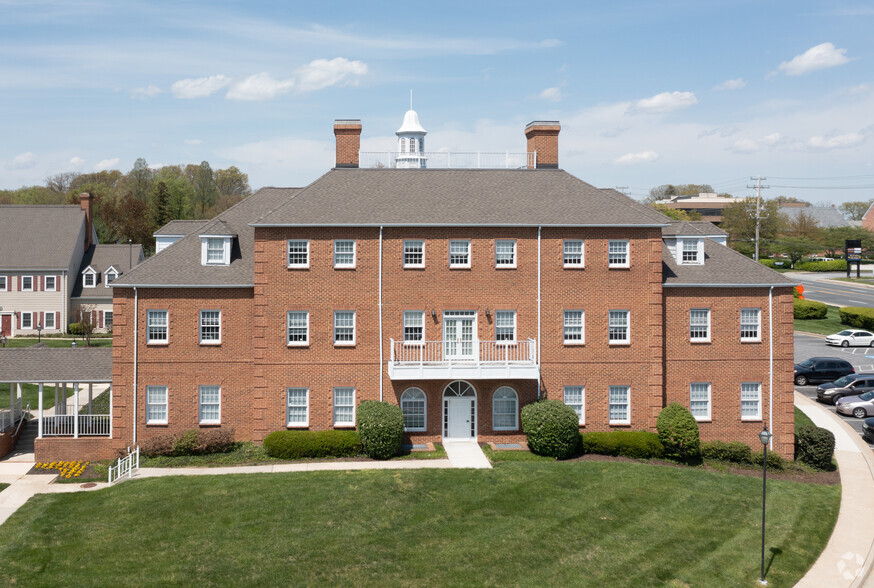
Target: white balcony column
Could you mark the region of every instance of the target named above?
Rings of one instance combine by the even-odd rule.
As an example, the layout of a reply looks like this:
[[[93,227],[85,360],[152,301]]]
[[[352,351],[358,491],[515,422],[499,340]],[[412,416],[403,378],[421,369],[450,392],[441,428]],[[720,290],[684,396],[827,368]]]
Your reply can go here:
[[[78,382],[73,383],[74,413],[73,430],[74,438],[78,438],[79,428],[79,421],[78,417],[79,411],[79,403],[78,399],[79,393],[79,386]]]
[[[92,406],[93,396],[93,383],[89,383],[88,386],[88,414],[93,414]]]
[[[38,439],[43,437],[43,390],[44,385],[41,381],[39,384],[38,401],[38,411],[39,415],[38,422]]]
[[[57,415],[61,414],[61,409],[59,405],[59,383],[55,383],[54,388],[54,414]]]
[[[113,394],[111,384],[108,389],[110,405],[109,403],[109,437],[112,438],[113,428]]]

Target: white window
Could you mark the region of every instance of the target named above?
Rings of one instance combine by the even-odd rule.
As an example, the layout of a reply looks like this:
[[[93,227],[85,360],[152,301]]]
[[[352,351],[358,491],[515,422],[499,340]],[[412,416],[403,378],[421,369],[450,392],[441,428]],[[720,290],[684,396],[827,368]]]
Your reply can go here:
[[[354,426],[355,422],[355,389],[351,387],[336,387],[334,390],[333,416],[334,420],[334,426]]]
[[[582,386],[564,386],[563,393],[564,399],[564,403],[571,407],[578,414],[579,424],[581,425],[585,424],[585,388]]]
[[[355,311],[334,311],[334,341],[335,345],[355,345]]]
[[[403,245],[403,266],[409,268],[415,268],[424,267],[424,240],[404,240]]]
[[[0,276],[0,291],[7,291],[8,289],[7,281],[7,277],[5,276]]]
[[[493,430],[517,430],[518,397],[516,392],[511,388],[506,386],[502,386],[495,391],[493,398],[493,419],[492,417]]]
[[[584,247],[583,240],[564,240],[563,245],[563,264],[565,268],[576,268],[584,266]]]
[[[106,287],[109,287],[109,283],[110,284],[115,281],[115,280],[118,276],[118,273],[113,271],[110,271],[106,272],[105,277]]]
[[[699,255],[699,240],[693,239],[682,239],[681,255],[680,264],[699,264],[700,260]]]
[[[584,344],[584,311],[580,310],[564,310],[564,322],[564,344]]]
[[[404,311],[403,316],[404,342],[407,344],[421,344],[424,340],[424,311]]]
[[[609,386],[609,424],[630,424],[630,394],[628,386]]]
[[[761,341],[761,310],[758,308],[741,308],[740,331],[741,341]]]
[[[690,309],[690,341],[697,342],[710,342],[710,309]]]
[[[55,312],[46,312],[44,315],[44,329],[56,329],[55,322]]]
[[[626,344],[630,342],[629,331],[629,310],[609,310],[608,336],[609,344]]]
[[[105,311],[104,314],[104,324],[105,328],[110,329],[112,328],[113,324],[113,311]]]
[[[166,386],[146,386],[146,424],[167,424],[168,420],[168,394]]]
[[[404,430],[412,432],[421,432],[426,431],[426,426],[427,402],[425,393],[420,388],[409,388],[402,393],[400,402],[404,420]]]
[[[45,284],[44,291],[56,291],[57,288],[56,283],[56,276],[45,276]]]
[[[498,268],[515,268],[517,264],[516,259],[516,240],[495,240],[495,266]]]
[[[450,268],[467,268],[471,267],[470,250],[470,240],[449,240]]]
[[[741,384],[741,420],[761,420],[761,383],[746,382]]]
[[[224,262],[224,238],[207,238],[207,264],[220,264]]]
[[[30,329],[34,328],[33,325],[33,313],[29,312],[21,312],[21,329]]]
[[[94,287],[96,282],[96,274],[91,271],[86,271],[83,275],[83,287]]]
[[[199,386],[199,414],[200,424],[218,424],[221,422],[220,413],[220,401],[221,391],[220,386]]]
[[[147,343],[168,343],[168,310],[148,310],[147,315]]]
[[[334,240],[334,268],[354,268],[356,263],[356,253],[355,240]]]
[[[309,268],[309,240],[299,239],[290,239],[287,244],[288,250],[287,266],[290,268]]]
[[[696,382],[690,384],[690,411],[696,420],[710,420],[711,416],[711,383]]]
[[[308,427],[308,404],[309,390],[306,388],[287,388],[287,427]]]
[[[217,344],[221,343],[221,310],[200,310],[200,344]]]
[[[22,291],[33,291],[33,276],[22,276],[21,281],[22,287]]]
[[[506,310],[495,310],[495,337],[497,342],[515,343],[516,339],[516,311]]]
[[[615,268],[625,268],[630,267],[629,260],[629,240],[608,240],[608,267]]]
[[[287,345],[292,346],[305,346],[309,344],[309,311],[289,311],[287,314]]]

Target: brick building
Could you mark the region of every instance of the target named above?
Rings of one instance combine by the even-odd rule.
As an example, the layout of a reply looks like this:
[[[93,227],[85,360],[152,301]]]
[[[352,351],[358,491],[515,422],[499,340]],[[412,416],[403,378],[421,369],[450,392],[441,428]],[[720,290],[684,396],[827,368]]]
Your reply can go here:
[[[561,399],[578,411],[581,431],[654,430],[659,411],[667,402],[680,401],[695,413],[704,440],[741,440],[755,447],[764,423],[774,432],[774,449],[787,458],[793,454],[792,359],[792,282],[724,246],[724,233],[708,223],[677,223],[613,190],[597,189],[558,168],[558,122],[533,122],[524,130],[529,144],[517,169],[433,169],[438,155],[422,151],[424,132],[416,119],[416,143],[399,129],[399,150],[418,167],[362,166],[373,154],[359,153],[361,121],[336,121],[337,166],[305,188],[264,188],[209,222],[176,225],[171,246],[114,281],[113,434],[100,451],[106,454],[157,434],[199,427],[233,427],[238,439],[260,441],[272,431],[288,428],[327,429],[353,427],[358,403],[378,398],[402,406],[409,442],[462,438],[501,442],[522,440],[520,408],[543,397]]]

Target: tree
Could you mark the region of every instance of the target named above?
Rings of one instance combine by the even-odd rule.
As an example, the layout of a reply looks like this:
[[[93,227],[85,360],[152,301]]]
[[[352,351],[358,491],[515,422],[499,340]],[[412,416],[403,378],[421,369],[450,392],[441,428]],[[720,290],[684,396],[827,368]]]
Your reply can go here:
[[[777,252],[786,254],[790,260],[792,266],[799,262],[804,256],[814,252],[820,247],[818,245],[803,237],[782,237],[771,244],[772,248]]]
[[[93,317],[93,312],[95,308],[95,305],[89,304],[84,304],[79,307],[78,316],[78,322],[81,335],[85,340],[86,346],[90,346],[90,340],[95,328]]]
[[[66,194],[70,189],[73,183],[80,174],[77,172],[62,172],[46,177],[45,180],[46,187],[55,192],[61,194]]]
[[[684,184],[676,185],[666,184],[651,189],[648,196],[645,200],[646,204],[667,199],[673,196],[694,196],[700,193],[710,193],[714,192],[712,186],[705,184]]]
[[[821,237],[821,230],[818,223],[812,215],[801,209],[798,214],[788,218],[785,227],[785,231],[787,236],[802,238],[811,241],[818,241]]]
[[[839,205],[840,210],[848,220],[862,220],[863,217],[873,202],[874,204],[874,199],[870,199],[863,201],[858,201],[846,202]]]
[[[133,169],[128,173],[126,183],[129,191],[138,200],[145,202],[148,198],[152,183],[154,173],[149,167],[145,159],[139,157],[135,163]]]
[[[172,219],[169,213],[169,205],[170,193],[166,183],[163,181],[156,181],[153,185],[148,201],[150,218],[154,230],[163,226]]]
[[[783,195],[780,195],[773,199],[781,205],[791,203],[800,203],[806,206],[811,206],[808,202],[801,200],[796,197],[791,197]]]
[[[680,221],[693,221],[702,219],[701,213],[696,211],[688,211],[670,208],[663,204],[654,203],[649,205],[662,214],[672,219]]]
[[[132,194],[128,193],[117,202],[104,202],[103,207],[103,218],[111,233],[111,240],[125,242],[129,239],[136,243],[142,244],[146,251],[152,251],[154,247],[153,228],[150,220],[148,204],[136,198]]]
[[[203,161],[200,165],[195,175],[194,183],[194,212],[196,218],[206,218],[207,210],[215,204],[218,199],[219,193],[215,181],[211,167],[207,161]]]
[[[167,202],[167,210],[168,220],[177,219],[193,219],[194,188],[184,170],[179,166],[163,166],[155,176],[155,182],[162,182],[166,185],[169,195]]]
[[[740,201],[728,204],[723,211],[723,221],[720,227],[729,233],[731,245],[735,250],[740,250],[739,244],[743,242],[754,242],[755,238],[756,216],[756,198],[747,198]],[[777,237],[785,225],[785,216],[780,212],[778,202],[771,200],[762,202],[760,213],[760,241],[770,241]]]
[[[221,196],[234,196],[240,199],[251,194],[251,189],[248,182],[248,178],[247,174],[243,173],[234,165],[224,170],[216,170],[214,175],[216,186]]]
[[[863,250],[868,251],[874,250],[874,233],[861,227],[851,227],[829,227],[822,230],[822,246],[829,257],[836,257],[844,255],[845,240],[861,240]]]

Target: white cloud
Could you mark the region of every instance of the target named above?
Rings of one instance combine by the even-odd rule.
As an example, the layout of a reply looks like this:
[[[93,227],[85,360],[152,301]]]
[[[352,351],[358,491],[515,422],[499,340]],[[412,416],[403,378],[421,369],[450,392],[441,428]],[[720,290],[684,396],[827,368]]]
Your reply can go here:
[[[628,109],[628,113],[665,113],[691,106],[698,102],[697,98],[693,92],[681,92],[675,91],[673,92],[665,92],[646,98],[639,100],[632,106]]]
[[[197,78],[188,78],[177,81],[171,87],[171,91],[176,98],[185,99],[199,98],[208,96],[221,89],[231,83],[231,78],[220,74],[213,76]]]
[[[539,98],[549,101],[554,102],[560,101],[563,97],[561,89],[558,87],[551,87],[545,89],[539,94]]]
[[[351,61],[345,58],[339,57],[331,60],[317,59],[297,70],[297,84],[296,91],[300,93],[313,91],[336,85],[356,85],[362,76],[367,75],[368,67],[363,61]]]
[[[200,139],[186,139],[185,138],[184,143],[188,145],[198,145],[202,144],[203,141]]]
[[[746,82],[741,78],[731,79],[727,80],[720,84],[714,87],[713,90],[719,91],[728,90],[733,90],[740,89],[746,86]]]
[[[293,87],[295,83],[293,79],[283,80],[276,80],[267,73],[263,72],[251,76],[237,83],[231,87],[227,93],[226,98],[233,100],[258,101],[270,100],[274,99],[277,95],[287,92]]]
[[[775,132],[757,139],[743,139],[734,142],[730,149],[736,153],[744,154],[757,152],[766,147],[772,146],[782,142],[783,138],[780,132]]]
[[[35,155],[31,152],[25,152],[14,157],[11,162],[6,165],[6,168],[12,170],[18,170],[31,168],[36,165],[36,160]]]
[[[778,66],[778,70],[782,71],[788,75],[799,75],[808,73],[816,70],[838,66],[842,65],[850,61],[846,56],[847,49],[837,49],[831,42],[826,42],[809,49],[802,54],[795,56],[791,61],[783,62]]]
[[[860,143],[865,140],[865,134],[858,132],[852,132],[840,135],[822,136],[822,135],[810,137],[806,143],[808,147],[818,150],[827,150],[851,147]]]
[[[131,92],[131,97],[137,99],[146,99],[151,98],[163,92],[160,88],[154,85],[148,85],[150,86],[139,88],[134,88]]]
[[[644,152],[632,153],[628,153],[613,160],[615,164],[631,164],[654,161],[659,158],[659,154],[654,151],[642,151]]]
[[[86,160],[80,157],[76,156],[76,157],[71,158],[69,162],[72,166],[78,167],[82,166],[85,162]]]
[[[102,160],[95,165],[94,168],[95,171],[102,171],[107,170],[111,168],[115,168],[118,164],[120,162],[120,158],[113,158],[111,159],[106,159]]]

